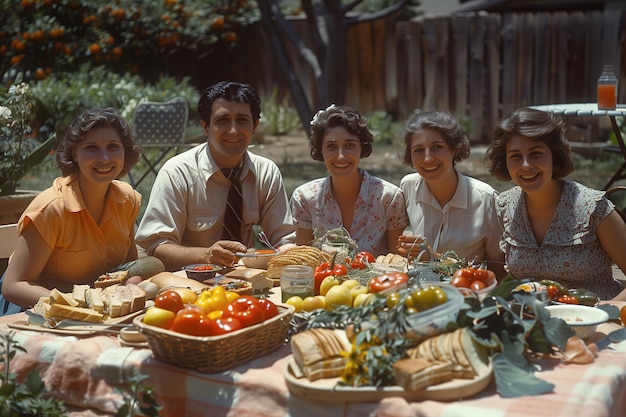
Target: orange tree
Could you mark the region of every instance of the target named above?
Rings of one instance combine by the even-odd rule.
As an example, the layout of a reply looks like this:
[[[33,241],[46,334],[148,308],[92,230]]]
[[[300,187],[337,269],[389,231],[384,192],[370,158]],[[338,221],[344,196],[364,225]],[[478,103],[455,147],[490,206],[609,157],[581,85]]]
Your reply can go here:
[[[103,65],[114,71],[131,73],[155,78],[167,71],[167,58],[180,49],[203,51],[220,41],[232,43],[238,40],[237,31],[256,17],[256,2],[252,0],[22,0],[0,0],[0,75],[3,83],[9,84],[19,77],[27,81],[47,78],[52,72],[71,72],[84,63]]]

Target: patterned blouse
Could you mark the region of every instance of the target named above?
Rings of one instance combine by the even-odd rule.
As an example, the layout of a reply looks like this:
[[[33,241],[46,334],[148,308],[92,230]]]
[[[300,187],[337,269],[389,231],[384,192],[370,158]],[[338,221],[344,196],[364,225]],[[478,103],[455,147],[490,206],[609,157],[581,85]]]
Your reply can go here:
[[[517,278],[550,279],[557,281],[570,288],[583,288],[594,292],[602,299],[611,299],[621,291],[622,285],[612,277],[612,260],[601,246],[595,231],[599,223],[614,210],[614,205],[604,196],[604,192],[591,189],[573,181],[563,179],[563,192],[554,216],[542,244],[538,246],[534,237],[528,217],[524,193],[520,187],[514,187],[500,194],[496,202],[497,211],[504,225],[504,233],[500,246],[504,253],[510,273]]]
[[[398,187],[382,179],[372,176],[362,169],[363,176],[359,196],[355,204],[353,222],[349,229],[352,238],[361,250],[369,251],[376,256],[382,254],[387,254],[389,250],[385,237],[387,230],[394,230],[403,229],[408,225],[408,221],[404,196]],[[341,213],[339,206],[331,191],[330,176],[313,180],[296,188],[291,199],[291,206],[295,224],[297,228],[314,230],[320,225],[328,229],[334,229],[342,226]]]

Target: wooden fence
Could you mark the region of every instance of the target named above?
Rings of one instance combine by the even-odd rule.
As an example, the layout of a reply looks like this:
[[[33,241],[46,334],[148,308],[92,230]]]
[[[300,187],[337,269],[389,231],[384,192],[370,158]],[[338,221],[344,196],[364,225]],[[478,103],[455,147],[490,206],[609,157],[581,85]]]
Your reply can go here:
[[[595,84],[604,64],[612,64],[620,80],[620,103],[626,102],[626,73],[621,73],[626,45],[626,31],[621,11],[612,10],[607,12],[475,13],[443,17],[424,18],[418,21],[397,21],[392,17],[354,27],[349,34],[349,54],[347,96],[346,104],[352,105],[366,115],[381,109],[403,121],[415,110],[448,110],[469,122],[472,141],[486,143],[496,120],[519,106],[571,102],[596,102]],[[193,57],[192,75],[200,89],[222,79],[232,79],[256,85],[264,99],[270,98],[274,87],[283,95],[287,90],[284,76],[276,63],[269,41],[259,24],[248,27],[235,47],[218,49],[204,55]],[[290,50],[290,57],[308,97],[315,101],[315,88],[312,74],[294,50]],[[176,71],[176,65],[184,65],[185,73],[189,74],[190,60],[173,57],[171,70]],[[306,29],[303,20],[292,20],[293,27],[306,39]]]

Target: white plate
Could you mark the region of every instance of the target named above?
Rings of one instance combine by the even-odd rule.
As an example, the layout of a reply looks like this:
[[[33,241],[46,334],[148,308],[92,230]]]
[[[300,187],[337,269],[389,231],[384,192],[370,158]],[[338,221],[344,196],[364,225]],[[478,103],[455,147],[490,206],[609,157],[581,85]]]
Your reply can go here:
[[[290,392],[308,400],[324,402],[375,402],[387,397],[401,397],[409,401],[433,400],[438,401],[451,401],[470,397],[484,390],[492,382],[493,368],[491,360],[484,373],[472,379],[456,379],[443,383],[431,386],[419,391],[408,391],[399,386],[391,386],[378,389],[374,387],[352,387],[338,386],[339,378],[329,378],[310,381],[305,377],[299,378],[295,376],[299,373],[294,371],[298,366],[291,355],[284,369],[286,384]]]

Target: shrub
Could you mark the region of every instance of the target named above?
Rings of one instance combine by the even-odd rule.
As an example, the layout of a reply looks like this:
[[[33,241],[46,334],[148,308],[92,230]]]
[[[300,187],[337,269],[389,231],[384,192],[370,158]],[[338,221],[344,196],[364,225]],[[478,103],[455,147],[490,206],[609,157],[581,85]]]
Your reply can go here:
[[[199,97],[199,93],[190,83],[189,77],[179,80],[169,77],[164,77],[152,84],[145,83],[140,77],[128,74],[120,75],[110,72],[104,67],[92,67],[88,64],[84,64],[79,71],[69,74],[62,73],[40,81],[33,85],[32,92],[37,100],[37,118],[42,121],[51,123],[58,132],[66,129],[74,118],[86,108],[97,107],[112,107],[118,110],[126,120],[130,120],[137,105],[141,100],[164,101],[177,96],[183,96],[187,101],[191,113],[196,109]]]

